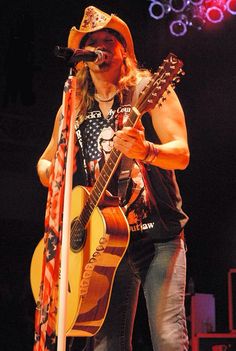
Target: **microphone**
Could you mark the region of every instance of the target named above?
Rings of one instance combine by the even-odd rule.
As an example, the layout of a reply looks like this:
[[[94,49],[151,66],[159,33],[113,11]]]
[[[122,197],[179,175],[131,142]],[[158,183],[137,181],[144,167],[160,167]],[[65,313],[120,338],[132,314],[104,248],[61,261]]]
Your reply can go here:
[[[83,61],[87,61],[94,62],[98,65],[102,63],[108,58],[108,54],[100,50],[90,51],[91,50],[77,49],[73,49],[66,47],[55,46],[54,53],[57,57],[65,59],[70,66],[76,65],[78,62]]]

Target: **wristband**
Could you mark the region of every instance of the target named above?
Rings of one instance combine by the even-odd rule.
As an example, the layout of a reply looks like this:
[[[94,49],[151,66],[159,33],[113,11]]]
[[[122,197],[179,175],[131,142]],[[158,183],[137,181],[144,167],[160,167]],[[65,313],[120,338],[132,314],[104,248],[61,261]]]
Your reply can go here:
[[[158,155],[159,151],[157,147],[151,142],[148,141],[148,151],[146,157],[142,160],[144,163],[148,163],[149,164],[153,162],[154,160]]]
[[[147,157],[148,158],[150,151],[150,142],[147,141],[148,147],[148,149],[146,155],[144,159],[142,159],[142,161],[146,161]]]

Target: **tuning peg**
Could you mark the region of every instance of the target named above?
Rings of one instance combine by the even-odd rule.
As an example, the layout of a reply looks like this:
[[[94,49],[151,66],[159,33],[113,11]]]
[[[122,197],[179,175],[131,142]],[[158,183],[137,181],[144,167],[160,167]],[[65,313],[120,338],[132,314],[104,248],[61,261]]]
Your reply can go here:
[[[185,73],[183,69],[181,67],[178,72],[179,75],[180,73],[183,77],[185,74]]]
[[[176,83],[179,83],[180,82],[180,78],[181,77],[177,76],[172,80]]]

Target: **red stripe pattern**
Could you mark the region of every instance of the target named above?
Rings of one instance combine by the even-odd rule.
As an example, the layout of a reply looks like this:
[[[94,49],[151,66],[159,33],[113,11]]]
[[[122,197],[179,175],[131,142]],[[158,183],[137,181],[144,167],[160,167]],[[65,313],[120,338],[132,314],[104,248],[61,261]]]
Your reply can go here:
[[[45,226],[44,241],[45,245],[42,266],[42,275],[38,302],[36,303],[34,344],[33,351],[54,351],[56,348],[56,326],[58,299],[59,271],[60,267],[60,251],[61,245],[62,227],[65,178],[66,158],[69,136],[70,122],[71,102],[71,82],[69,78],[65,85],[64,91],[62,111],[60,125],[60,137],[58,142],[58,146],[55,158],[53,161],[53,170],[50,178],[45,216]]]

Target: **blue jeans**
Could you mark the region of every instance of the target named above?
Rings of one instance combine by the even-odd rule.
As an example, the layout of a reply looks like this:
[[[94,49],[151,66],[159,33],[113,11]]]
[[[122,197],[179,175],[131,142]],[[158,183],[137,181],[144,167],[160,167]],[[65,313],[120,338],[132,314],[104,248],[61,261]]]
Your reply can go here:
[[[139,293],[140,286],[142,286],[146,302],[150,332],[154,351],[188,351],[188,339],[185,316],[184,300],[185,294],[186,268],[186,254],[184,241],[179,238],[163,243],[156,243],[140,234],[140,237],[133,239],[117,271],[114,283],[112,295],[106,319],[100,331],[92,338],[88,339],[87,351],[132,351],[132,334]]]

